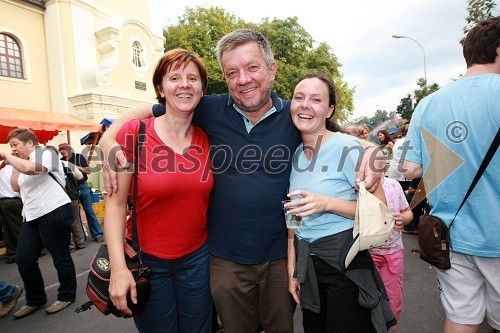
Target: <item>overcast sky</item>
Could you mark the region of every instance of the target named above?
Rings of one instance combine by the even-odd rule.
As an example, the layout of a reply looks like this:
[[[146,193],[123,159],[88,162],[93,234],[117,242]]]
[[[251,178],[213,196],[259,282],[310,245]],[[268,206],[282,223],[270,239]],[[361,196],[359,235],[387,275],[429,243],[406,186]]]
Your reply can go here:
[[[325,42],[330,45],[342,65],[341,71],[348,85],[357,89],[354,98],[355,109],[353,118],[365,115],[371,117],[378,108],[390,111],[395,110],[401,99],[417,87],[416,80],[424,75],[424,56],[417,43],[409,39],[397,39],[390,37],[395,33],[413,38],[421,44],[425,53],[427,81],[442,86],[450,83],[452,78],[456,78],[466,70],[459,41],[464,36],[462,31],[467,13],[467,0],[336,0],[332,1],[318,0],[256,0],[246,1],[224,0],[184,0],[180,1],[168,1],[167,24],[175,24],[178,17],[183,15],[186,7],[202,6],[207,7],[218,6],[245,20],[258,23],[264,17],[284,19],[288,17],[297,16],[300,24],[307,30],[316,42]],[[497,1],[496,14],[500,9]]]

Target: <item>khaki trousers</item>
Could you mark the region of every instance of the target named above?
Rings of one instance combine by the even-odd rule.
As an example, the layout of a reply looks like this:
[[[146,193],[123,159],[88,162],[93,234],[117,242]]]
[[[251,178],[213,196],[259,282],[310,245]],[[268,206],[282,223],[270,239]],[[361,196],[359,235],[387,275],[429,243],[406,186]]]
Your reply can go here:
[[[288,277],[286,265],[286,259],[270,261],[254,265],[245,265],[222,259],[210,255],[211,285],[211,290],[216,309],[226,333],[257,333],[259,322],[267,333],[288,333],[293,332],[293,324],[294,304],[293,299],[288,290]]]
[[[75,243],[79,247],[85,247],[85,236],[80,216],[79,200],[72,200],[71,203],[73,215],[73,219],[71,227],[70,249],[75,249]]]

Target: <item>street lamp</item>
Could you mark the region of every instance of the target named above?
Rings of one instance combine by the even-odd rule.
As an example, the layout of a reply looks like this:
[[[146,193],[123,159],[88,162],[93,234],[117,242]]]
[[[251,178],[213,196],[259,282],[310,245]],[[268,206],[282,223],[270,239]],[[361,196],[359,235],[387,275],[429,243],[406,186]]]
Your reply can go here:
[[[424,75],[425,85],[427,85],[426,72],[426,66],[425,53],[423,48],[421,44],[416,40],[410,37],[398,34],[393,34],[392,37],[397,39],[404,38],[409,39],[413,41],[418,44],[418,45],[421,49],[423,54],[424,66]]]

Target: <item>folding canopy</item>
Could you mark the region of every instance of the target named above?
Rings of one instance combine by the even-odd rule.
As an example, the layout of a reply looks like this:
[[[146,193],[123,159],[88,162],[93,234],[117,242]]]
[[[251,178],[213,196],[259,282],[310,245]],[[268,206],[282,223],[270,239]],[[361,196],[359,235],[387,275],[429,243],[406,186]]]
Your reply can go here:
[[[16,128],[29,128],[35,133],[40,143],[44,144],[56,136],[61,131],[69,131],[73,130],[99,132],[101,128],[101,124],[96,124],[69,114],[63,113],[34,111],[30,110],[9,108],[0,107],[0,143],[7,143],[7,136],[10,131]],[[69,134],[68,141],[69,143]]]
[[[98,143],[100,138],[101,138],[103,132],[105,132],[108,127],[114,122],[114,119],[108,118],[103,118],[101,122],[99,123],[103,126],[99,132],[91,132],[82,137],[80,140],[81,145],[94,145]]]

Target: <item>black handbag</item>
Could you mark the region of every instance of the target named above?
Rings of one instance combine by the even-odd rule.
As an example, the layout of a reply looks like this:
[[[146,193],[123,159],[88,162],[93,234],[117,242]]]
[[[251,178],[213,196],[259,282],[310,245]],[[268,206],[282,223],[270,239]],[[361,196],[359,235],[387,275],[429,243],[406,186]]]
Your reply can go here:
[[[419,222],[418,241],[419,249],[415,251],[420,253],[420,258],[430,264],[442,270],[446,270],[451,268],[450,257],[451,242],[450,237],[450,229],[453,224],[456,217],[463,206],[490,162],[499,146],[500,138],[500,129],[499,129],[482,162],[465,196],[449,226],[448,226],[438,217],[433,215],[425,214],[420,217]]]
[[[136,209],[135,204],[132,207],[132,241],[125,240],[124,247],[124,253],[127,266],[136,281],[137,301],[136,305],[132,302],[129,291],[127,295],[127,306],[133,312],[132,316],[126,314],[117,309],[113,304],[109,296],[109,287],[111,271],[107,245],[101,245],[98,251],[90,263],[90,272],[87,280],[86,293],[90,300],[75,310],[78,313],[90,309],[93,304],[97,309],[105,315],[113,314],[118,317],[128,318],[142,313],[146,308],[149,300],[151,289],[149,279],[152,273],[151,269],[144,265],[141,256],[141,250],[139,245],[137,229]],[[133,184],[133,202],[136,203],[138,178],[137,176],[139,165],[140,156],[145,135],[145,125],[141,120],[138,138],[136,142]]]

